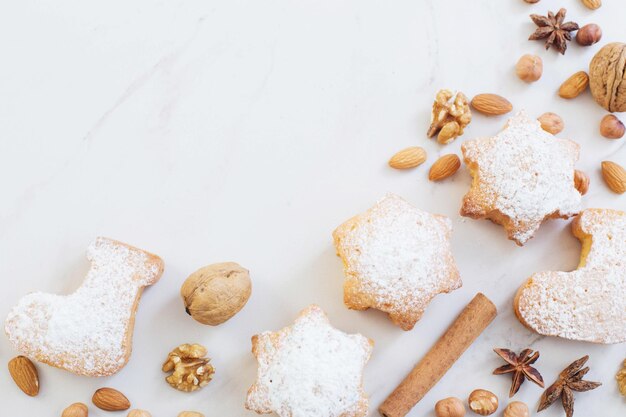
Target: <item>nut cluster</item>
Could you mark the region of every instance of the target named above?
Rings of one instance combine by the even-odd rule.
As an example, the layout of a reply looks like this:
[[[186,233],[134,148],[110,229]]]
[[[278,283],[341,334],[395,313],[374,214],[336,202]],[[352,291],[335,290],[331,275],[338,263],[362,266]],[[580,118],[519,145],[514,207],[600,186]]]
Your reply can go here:
[[[471,121],[472,116],[467,97],[461,92],[454,92],[448,89],[442,89],[437,93],[433,104],[431,118],[431,124],[427,133],[428,137],[434,137],[436,134],[438,142],[442,144],[446,144],[463,134],[464,129]]]
[[[183,344],[174,349],[169,355],[162,368],[163,372],[171,372],[173,373],[164,379],[173,387],[181,391],[190,392],[195,391],[207,385],[210,381],[214,373],[214,369],[209,363],[210,359],[205,357],[208,354],[206,348],[198,344]]]

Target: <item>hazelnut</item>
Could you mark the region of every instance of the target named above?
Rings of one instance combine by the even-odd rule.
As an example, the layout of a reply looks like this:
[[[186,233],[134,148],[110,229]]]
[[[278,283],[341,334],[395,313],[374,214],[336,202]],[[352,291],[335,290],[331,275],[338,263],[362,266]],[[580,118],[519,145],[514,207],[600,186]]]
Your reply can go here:
[[[564,128],[564,123],[561,117],[556,114],[551,112],[547,112],[538,117],[538,121],[540,122],[542,129],[554,135],[560,133]]]
[[[64,417],[88,417],[88,407],[83,403],[74,403],[64,409],[61,416]]]
[[[528,406],[524,402],[514,401],[507,405],[503,413],[503,417],[529,417],[530,414]]]
[[[574,177],[574,183],[575,187],[579,192],[581,195],[585,195],[587,192],[589,188],[590,180],[588,176],[584,172],[579,170],[575,170]]]
[[[251,295],[251,283],[248,270],[233,262],[225,262],[206,266],[191,274],[183,284],[181,288],[181,295],[184,301],[186,312],[199,322],[205,324],[215,326],[227,321],[243,308]]]
[[[626,360],[624,360],[622,368],[617,374],[616,377],[618,383],[618,387],[621,394],[621,395],[626,396]]]
[[[137,409],[133,409],[135,410],[131,410],[128,414],[127,417],[152,417],[150,413],[148,411]]]
[[[626,43],[610,43],[602,48],[594,57],[590,64],[589,72],[591,93],[597,103],[610,112],[622,112],[626,111]]]
[[[533,4],[537,3],[541,0],[524,0],[526,3]]]
[[[623,137],[626,131],[626,126],[614,115],[610,114],[603,117],[600,126],[600,134],[606,138],[613,139],[618,139]]]
[[[576,36],[576,40],[579,45],[584,46],[589,46],[594,44],[600,41],[602,37],[602,29],[596,24],[592,23],[584,26],[579,29]]]
[[[518,61],[516,65],[516,73],[519,78],[524,81],[529,83],[534,82],[540,79],[542,75],[543,69],[543,65],[542,60],[539,56],[528,54],[524,54]]]
[[[450,397],[441,400],[436,403],[435,408],[435,413],[437,417],[464,417],[466,412],[463,402],[459,399],[454,397]]]
[[[475,413],[484,416],[490,415],[496,412],[498,408],[498,399],[496,395],[489,391],[482,389],[472,391],[468,399],[469,408]]]

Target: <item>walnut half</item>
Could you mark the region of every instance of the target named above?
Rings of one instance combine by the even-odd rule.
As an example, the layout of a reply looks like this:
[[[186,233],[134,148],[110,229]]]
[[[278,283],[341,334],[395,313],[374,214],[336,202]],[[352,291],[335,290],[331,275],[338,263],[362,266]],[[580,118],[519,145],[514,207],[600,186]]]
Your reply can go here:
[[[209,364],[210,359],[205,357],[208,354],[206,348],[198,344],[184,344],[175,348],[169,355],[162,367],[163,372],[173,372],[169,376],[164,379],[173,387],[181,391],[190,392],[195,391],[207,385],[212,378],[215,369]]]
[[[428,137],[432,137],[438,135],[437,139],[440,144],[447,144],[462,134],[464,129],[471,121],[471,110],[466,96],[461,92],[456,92],[446,89],[442,89],[437,93],[432,109],[431,124],[427,133]]]

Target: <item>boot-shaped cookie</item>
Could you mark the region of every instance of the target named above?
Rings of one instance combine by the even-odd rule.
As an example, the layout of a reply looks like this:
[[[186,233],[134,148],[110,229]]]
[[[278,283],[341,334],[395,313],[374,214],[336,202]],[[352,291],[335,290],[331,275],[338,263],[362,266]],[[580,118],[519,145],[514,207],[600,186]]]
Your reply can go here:
[[[6,334],[17,350],[34,359],[81,375],[94,376],[106,376],[118,372],[127,362],[131,353],[132,335],[136,310],[143,288],[158,281],[163,271],[163,261],[155,255],[114,240],[100,237],[87,249],[87,257],[92,264],[82,285],[72,294],[63,296],[37,292],[24,296],[10,312],[5,323]]]
[[[519,289],[514,303],[516,313],[521,322],[531,329],[543,335],[556,336],[574,340],[602,343],[618,343],[626,341],[626,213],[620,211],[604,209],[586,209],[574,221],[572,225],[573,234],[582,242],[581,260],[577,270],[570,272],[559,272],[553,271],[536,273]]]

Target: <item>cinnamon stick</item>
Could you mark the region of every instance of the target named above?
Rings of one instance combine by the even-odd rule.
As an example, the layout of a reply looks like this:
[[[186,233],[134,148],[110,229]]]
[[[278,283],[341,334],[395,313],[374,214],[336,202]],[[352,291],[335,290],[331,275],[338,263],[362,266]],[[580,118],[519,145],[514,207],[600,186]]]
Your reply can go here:
[[[464,352],[493,320],[497,313],[495,305],[482,293],[478,293],[460,314],[452,324],[429,351],[385,401],[380,407],[379,411],[383,417],[404,417],[426,394],[443,376]]]

